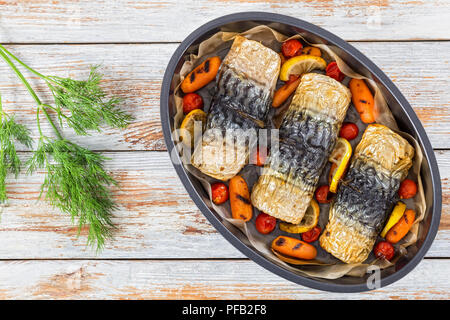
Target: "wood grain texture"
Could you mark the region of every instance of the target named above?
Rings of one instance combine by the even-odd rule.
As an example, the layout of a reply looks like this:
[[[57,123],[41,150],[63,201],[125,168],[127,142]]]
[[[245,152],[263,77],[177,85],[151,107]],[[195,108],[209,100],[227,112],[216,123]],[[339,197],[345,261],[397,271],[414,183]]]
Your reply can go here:
[[[106,129],[104,133],[81,138],[64,129],[64,136],[95,150],[107,150],[106,155],[112,158],[106,165],[120,183],[121,188],[113,191],[120,208],[114,220],[119,227],[114,241],[109,242],[103,253],[98,255],[85,246],[87,229],[77,238],[69,217],[37,200],[43,172],[30,177],[21,174],[17,180],[8,178],[10,204],[0,208],[0,299],[65,299],[317,299],[332,298],[355,299],[450,299],[450,279],[447,271],[450,266],[450,151],[436,150],[443,185],[443,211],[439,232],[425,260],[403,279],[386,288],[363,294],[338,294],[321,292],[293,284],[276,276],[248,260],[225,240],[208,222],[198,210],[181,184],[168,158],[165,148],[159,119],[159,95],[163,74],[170,57],[180,42],[191,32],[207,21],[226,14],[243,11],[261,11],[281,13],[310,21],[348,40],[377,64],[398,86],[410,102],[424,125],[434,148],[450,149],[450,92],[449,42],[441,41],[450,39],[450,2],[446,0],[419,1],[409,0],[302,0],[250,0],[198,0],[194,1],[160,0],[55,0],[0,0],[0,43],[21,44],[7,46],[26,62],[45,74],[82,78],[87,76],[89,65],[103,63],[105,76],[103,84],[107,92],[117,94],[125,98],[124,108],[137,118],[125,131]],[[0,63],[0,90],[6,110],[11,112],[37,136],[33,103],[23,87],[4,65]],[[43,85],[33,76],[32,81],[46,102],[50,98]],[[400,42],[405,40],[434,40],[423,42]],[[50,134],[50,126],[44,125],[45,132]],[[22,152],[21,156],[24,160],[30,154]],[[63,43],[75,43],[88,45],[68,45]]]
[[[174,258],[244,257],[221,237],[207,221],[191,200],[178,178],[166,152],[123,152],[105,154],[113,160],[107,162],[107,167],[119,182],[121,189],[114,192],[114,196],[120,207],[113,222],[118,226],[114,241],[109,242],[102,254],[97,256],[94,251],[85,246],[87,229],[83,230],[81,237],[77,240],[77,228],[73,227],[68,216],[63,215],[44,202],[37,202],[39,194],[39,186],[43,179],[43,173],[30,176],[21,175],[18,180],[8,183],[10,202],[9,206],[3,209],[2,218],[0,225],[0,257],[17,259],[28,258],[85,258],[89,257],[106,258]]]
[[[120,207],[114,220],[119,228],[115,234],[115,240],[108,243],[104,251],[99,255],[85,246],[86,229],[78,240],[76,236],[76,228],[71,225],[70,218],[49,207],[46,203],[37,201],[42,174],[31,176],[21,175],[17,181],[8,179],[10,206],[3,208],[0,226],[0,259],[11,259],[108,258],[134,259],[143,258],[244,258],[242,254],[228,243],[209,223],[190,199],[175,172],[166,152],[109,152],[105,154],[112,159],[106,165],[120,183],[121,190],[115,190],[114,195]],[[450,151],[438,151],[437,156],[443,181],[444,206],[440,230],[435,240],[426,257],[450,257],[450,249],[448,245],[450,238]]]
[[[81,0],[60,0],[56,1],[32,0],[5,0],[0,2],[0,42],[41,43],[54,43],[69,42],[73,43],[136,42],[156,42],[181,41],[190,33],[201,25],[215,18],[228,14],[245,11],[263,11],[284,14],[306,20],[322,27],[347,40],[361,40],[450,39],[450,22],[448,18],[450,10],[450,2],[443,0],[423,1],[401,0],[365,0],[361,1],[345,0],[305,0],[301,1],[293,0],[254,0],[250,1],[234,0],[200,0],[192,1],[170,0],[133,1],[125,0],[103,0],[97,1]]]
[[[87,76],[90,65],[104,63],[105,80],[103,84],[107,92],[117,94],[125,99],[124,108],[137,118],[125,131],[108,129],[102,134],[94,133],[88,138],[75,136],[71,130],[65,130],[66,137],[96,150],[165,150],[159,115],[159,98],[162,79],[167,63],[178,44],[155,44],[151,45],[33,45],[7,46],[23,60],[45,74],[82,79]],[[450,66],[447,54],[450,50],[450,42],[396,43],[387,42],[373,43],[358,42],[353,44],[375,62],[396,84],[410,102],[423,124],[434,148],[450,148],[448,136],[450,132],[450,94],[448,90],[450,86]],[[34,104],[25,89],[4,64],[0,64],[0,93],[2,94],[5,110],[16,114],[18,120],[28,125],[33,130],[33,136],[37,137],[37,129],[35,123]],[[43,101],[49,101],[50,97],[43,84],[32,76],[32,82],[43,96]],[[50,128],[44,121],[44,128],[47,133],[51,133]]]
[[[447,271],[450,266],[450,260],[424,260],[406,277],[387,287],[366,293],[350,294],[329,293],[303,287],[287,281],[271,273],[251,261],[217,261],[22,261],[0,262],[0,298],[17,299],[186,299],[356,299],[450,299],[450,279]]]
[[[88,138],[76,136],[70,128],[64,131],[65,137],[96,150],[165,150],[165,146],[160,123],[159,110],[159,100],[160,90],[163,74],[171,55],[178,45],[114,45],[88,46],[66,45],[34,46],[9,46],[19,57],[45,75],[55,75],[63,77],[73,77],[80,80],[86,79],[89,73],[90,66],[100,64],[104,66],[100,71],[105,74],[105,80],[103,86],[108,94],[115,94],[124,98],[123,109],[133,115],[136,119],[126,130],[122,131],[106,128],[102,135],[95,132]],[[33,131],[33,137],[38,137],[34,102],[16,76],[10,72],[7,65],[0,63],[0,74],[1,72],[0,87],[5,111],[14,113],[19,121],[26,124]],[[36,76],[26,73],[44,102],[50,102],[51,95],[43,82],[38,80]],[[47,122],[42,121],[43,129],[46,134],[52,135],[51,127]]]

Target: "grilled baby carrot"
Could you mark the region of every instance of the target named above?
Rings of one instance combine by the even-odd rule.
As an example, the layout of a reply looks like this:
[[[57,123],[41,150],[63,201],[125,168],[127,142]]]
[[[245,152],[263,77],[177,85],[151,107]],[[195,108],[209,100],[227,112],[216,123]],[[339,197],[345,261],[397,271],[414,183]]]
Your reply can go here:
[[[364,123],[371,123],[375,122],[374,98],[371,92],[365,82],[361,79],[352,79],[349,84],[349,87],[352,94],[352,101],[356,109],[360,115],[361,119]]]
[[[301,259],[310,260],[315,258],[317,254],[317,251],[315,247],[301,240],[285,236],[278,236],[272,243],[272,249],[284,255]]]
[[[181,85],[181,88],[184,93],[189,93],[194,92],[199,89],[205,86],[215,78],[220,66],[221,62],[219,57],[215,56],[208,59],[198,66],[186,76]]]
[[[240,176],[238,175],[230,179],[229,185],[230,201],[232,216],[235,219],[240,219],[246,221],[251,220],[252,216],[252,208],[248,186],[245,180]]]
[[[301,78],[299,77],[295,77],[297,78],[292,78],[276,91],[273,98],[272,105],[272,106],[276,108],[282,105],[288,98],[296,89],[300,83],[301,82]]]
[[[409,209],[407,210],[406,210],[403,216],[388,232],[386,236],[386,240],[391,243],[394,244],[398,242],[408,233],[412,226],[415,220],[415,213],[413,210]]]
[[[315,47],[309,46],[302,48],[302,54],[309,55],[318,56],[316,57],[321,57],[321,53],[320,49]]]

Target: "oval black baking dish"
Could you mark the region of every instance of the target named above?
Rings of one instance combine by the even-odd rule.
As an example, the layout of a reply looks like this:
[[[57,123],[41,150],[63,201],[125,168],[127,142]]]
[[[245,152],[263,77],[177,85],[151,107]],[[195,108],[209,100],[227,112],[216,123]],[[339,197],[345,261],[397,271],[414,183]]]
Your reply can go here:
[[[197,29],[184,40],[172,56],[165,73],[161,93],[161,119],[165,141],[176,171],[190,196],[212,225],[231,243],[244,254],[263,267],[291,281],[316,289],[338,292],[355,292],[366,291],[370,289],[366,284],[368,275],[362,278],[345,276],[334,280],[310,278],[290,272],[279,265],[268,260],[256,250],[246,244],[243,234],[233,226],[227,227],[222,223],[221,218],[205,201],[207,195],[199,181],[188,173],[180,163],[177,153],[173,151],[175,145],[172,136],[175,107],[170,98],[177,84],[174,74],[179,72],[187,54],[196,51],[196,45],[219,31],[243,32],[256,25],[264,24],[286,35],[300,34],[309,42],[327,44],[351,67],[357,72],[376,81],[380,86],[383,94],[401,130],[414,136],[419,143],[424,155],[421,171],[427,206],[426,216],[421,226],[417,241],[403,258],[394,267],[386,269],[381,272],[381,287],[386,286],[400,279],[410,272],[422,259],[431,245],[436,235],[440,220],[442,196],[440,178],[434,152],[422,125],[408,102],[391,80],[372,62],[360,52],[345,41],[325,30],[302,20],[282,15],[259,12],[244,12],[225,16],[214,20]]]

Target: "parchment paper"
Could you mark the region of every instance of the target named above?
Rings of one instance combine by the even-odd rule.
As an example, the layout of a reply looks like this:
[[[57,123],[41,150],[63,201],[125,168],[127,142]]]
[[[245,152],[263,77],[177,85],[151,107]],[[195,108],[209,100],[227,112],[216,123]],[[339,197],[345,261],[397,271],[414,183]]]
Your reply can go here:
[[[346,264],[338,260],[321,248],[317,241],[313,243],[318,252],[316,259],[311,261],[295,259],[296,264],[289,264],[282,261],[271,251],[270,244],[278,235],[285,235],[300,239],[300,235],[286,233],[276,228],[270,235],[263,235],[256,231],[254,220],[259,213],[255,207],[252,220],[246,223],[241,220],[232,219],[229,201],[217,207],[211,200],[211,184],[218,181],[205,175],[190,164],[190,154],[181,142],[176,144],[185,168],[200,181],[209,195],[209,199],[205,199],[208,203],[224,220],[224,225],[229,223],[240,229],[247,237],[249,244],[270,260],[274,261],[292,272],[312,277],[331,279],[339,278],[345,275],[359,277],[363,277],[368,271],[368,266],[375,265],[383,269],[394,265],[403,256],[408,253],[408,247],[417,242],[417,235],[426,210],[426,205],[420,172],[422,157],[421,149],[416,140],[407,133],[399,132],[397,124],[376,82],[355,72],[326,45],[322,44],[308,44],[320,48],[322,52],[322,56],[327,62],[336,61],[339,68],[347,77],[341,82],[346,86],[351,78],[365,79],[374,93],[376,116],[376,122],[384,125],[396,131],[409,141],[415,149],[415,157],[408,178],[418,182],[418,192],[414,199],[402,200],[408,208],[416,210],[416,221],[408,234],[396,247],[396,255],[392,261],[381,259],[376,259],[372,252],[364,263],[354,264]],[[238,33],[226,32],[218,32],[198,45],[197,54],[190,54],[187,58],[176,78],[180,84],[186,75],[195,67],[209,57],[218,55],[223,59],[231,45],[233,39]],[[301,38],[304,42],[309,43],[299,35],[288,38],[267,26],[261,25],[250,29],[240,34],[252,40],[258,41],[280,53],[281,43],[290,38]],[[353,149],[358,144],[367,125],[362,122],[355,108],[351,105],[347,114],[345,121],[356,123],[360,131],[358,137],[351,141]],[[239,173],[247,181],[250,191],[261,173],[262,168],[249,164]],[[278,128],[284,112],[290,104],[290,98],[280,108],[272,108],[268,116],[269,120],[269,128]],[[183,94],[178,85],[172,97],[177,108],[177,112],[173,120],[175,129],[179,127],[183,118],[182,101]],[[198,92],[204,99],[206,113],[216,86],[214,81]],[[319,225],[323,230],[328,220],[329,205],[320,204],[320,212]],[[329,162],[320,179],[319,185],[328,183],[328,174],[330,167]],[[178,141],[178,132],[174,131],[174,141]],[[277,88],[282,86],[280,81]]]

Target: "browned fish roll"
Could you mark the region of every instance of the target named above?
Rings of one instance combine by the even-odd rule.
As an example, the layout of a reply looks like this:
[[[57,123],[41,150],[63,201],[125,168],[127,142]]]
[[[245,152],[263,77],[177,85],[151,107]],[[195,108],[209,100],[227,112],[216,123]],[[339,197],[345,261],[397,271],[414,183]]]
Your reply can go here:
[[[280,67],[280,57],[276,52],[260,43],[237,35],[229,52],[222,63],[217,79],[217,90],[212,102],[207,119],[206,128],[202,142],[196,146],[192,159],[192,164],[205,174],[220,180],[228,180],[237,174],[248,161],[249,153],[249,145],[256,143],[257,130],[264,127],[264,123],[269,112]],[[247,139],[242,138],[247,134]]]
[[[345,183],[340,184],[336,198],[330,209],[329,216],[329,221],[320,239],[320,245],[327,251],[342,261],[348,263],[359,263],[365,261],[372,250],[377,237],[384,225],[387,217],[397,199],[397,193],[400,183],[406,176],[411,165],[414,154],[414,148],[402,137],[383,125],[369,125],[356,149],[348,172],[345,178]]]
[[[335,145],[340,127],[345,116],[351,97],[349,89],[337,81],[327,76],[314,73],[310,73],[303,76],[279,129],[279,146],[277,150],[272,146],[271,154],[262,174],[252,190],[252,202],[255,207],[272,216],[287,222],[295,224],[300,223],[308,207],[318,183],[321,174]]]

